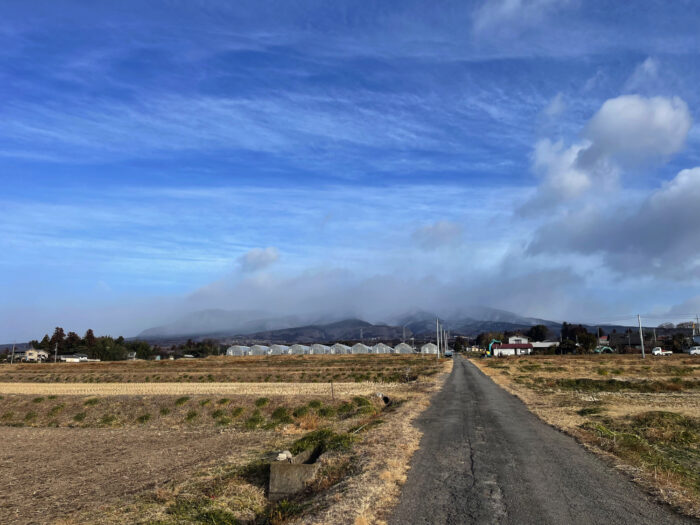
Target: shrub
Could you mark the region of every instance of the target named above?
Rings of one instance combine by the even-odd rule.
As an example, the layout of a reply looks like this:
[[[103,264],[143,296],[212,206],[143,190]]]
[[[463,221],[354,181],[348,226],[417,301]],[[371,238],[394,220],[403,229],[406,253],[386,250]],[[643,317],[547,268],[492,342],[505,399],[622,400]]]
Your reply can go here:
[[[36,412],[30,411],[25,415],[24,420],[28,422],[35,420],[37,416]]]
[[[343,402],[338,406],[337,411],[340,414],[347,414],[353,411],[354,407],[352,403],[347,402]]]
[[[292,420],[286,407],[279,407],[274,410],[271,416],[273,420],[279,423],[290,423]]]
[[[334,408],[329,406],[321,407],[318,411],[319,416],[323,417],[324,418],[330,418],[334,416],[335,416],[336,412]]]
[[[44,397],[37,397],[32,400],[33,403],[40,403],[44,401]]]
[[[244,409],[241,407],[236,407],[231,410],[231,416],[234,418],[238,417],[243,413]]]
[[[179,398],[175,401],[175,405],[178,406],[184,405],[186,403],[190,400],[190,397],[188,396],[184,396]]]
[[[322,405],[321,401],[317,400],[313,400],[308,403],[308,406],[314,409],[319,409]]]
[[[208,399],[204,399],[206,400],[202,400],[199,402],[200,406],[204,407],[205,406],[209,404],[210,404],[211,401]]]
[[[245,422],[245,428],[250,429],[254,429],[261,425],[265,421],[259,409],[256,409],[253,413]]]
[[[99,403],[99,399],[95,398],[93,398],[86,400],[84,403],[85,406],[93,406]]]
[[[592,406],[590,407],[585,407],[577,411],[577,414],[582,416],[599,414],[603,412],[603,407],[597,406]]]
[[[73,416],[73,420],[77,422],[81,422],[85,419],[86,415],[86,413],[85,412],[82,412],[78,413]]]
[[[341,451],[350,449],[355,438],[352,434],[337,434],[329,429],[321,429],[312,432],[294,442],[289,450],[295,455],[310,448],[318,448],[321,453],[332,450],[339,450]]]
[[[165,407],[161,407],[159,413],[163,416],[169,415],[171,411],[169,408]]]
[[[102,418],[98,422],[102,425],[111,425],[117,421],[117,417],[114,415],[110,414],[106,414],[102,416]]]
[[[198,412],[194,410],[191,410],[186,414],[185,419],[186,421],[190,422],[194,420],[198,415]]]
[[[256,399],[255,404],[256,407],[262,407],[266,406],[269,402],[270,401],[269,398],[265,397],[261,397],[261,398]]]
[[[220,409],[218,409],[211,412],[211,417],[215,419],[223,416],[224,415],[224,411]]]
[[[302,406],[294,409],[293,414],[294,417],[298,418],[304,416],[309,413],[309,408],[306,406]]]
[[[64,402],[51,408],[49,412],[49,415],[55,415],[62,410],[65,406]]]
[[[353,399],[354,404],[359,407],[368,406],[372,405],[371,404],[369,400],[367,398],[359,396],[354,396]]]
[[[145,423],[151,419],[151,416],[148,412],[137,417],[137,422],[142,424]]]
[[[230,400],[226,398],[223,398],[218,400],[217,404],[222,405],[228,404],[230,401]]]
[[[224,416],[217,419],[216,424],[220,426],[226,426],[230,424],[231,424],[232,420],[231,418]]]

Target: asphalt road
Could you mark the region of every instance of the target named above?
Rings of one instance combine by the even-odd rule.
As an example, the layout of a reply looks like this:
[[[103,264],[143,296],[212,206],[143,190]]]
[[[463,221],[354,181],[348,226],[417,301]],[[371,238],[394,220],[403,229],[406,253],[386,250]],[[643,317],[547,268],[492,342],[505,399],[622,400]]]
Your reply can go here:
[[[652,525],[700,522],[679,516],[669,508],[655,502],[632,482],[564,434],[545,424],[530,412],[520,400],[503,390],[465,359],[455,357],[453,372],[418,423],[424,433],[419,450],[415,454],[399,503],[389,523],[393,525],[416,524],[602,524]]]

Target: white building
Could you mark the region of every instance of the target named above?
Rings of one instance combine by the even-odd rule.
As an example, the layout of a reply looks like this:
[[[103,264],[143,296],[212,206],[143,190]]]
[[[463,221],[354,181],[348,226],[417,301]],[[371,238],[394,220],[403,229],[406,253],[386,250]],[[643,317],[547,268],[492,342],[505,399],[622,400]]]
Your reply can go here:
[[[290,353],[297,355],[305,355],[311,353],[311,348],[308,346],[299,344],[295,344],[290,347]]]
[[[353,345],[351,349],[351,353],[354,354],[364,354],[371,353],[371,348],[361,343],[356,343],[358,344]]]
[[[338,343],[336,343],[331,346],[331,353],[334,354],[350,354],[352,349],[348,346]]]
[[[411,354],[414,352],[412,347],[406,343],[400,343],[393,348],[393,353],[398,354]]]
[[[508,344],[528,344],[530,339],[526,336],[520,335],[521,334],[517,334],[508,338]]]
[[[551,347],[558,345],[558,341],[544,341],[542,342],[534,342],[530,343],[534,350],[540,349],[545,350]]]
[[[331,347],[325,345],[319,344],[313,344],[311,347],[311,353],[316,354],[330,354],[331,352]]]
[[[228,347],[226,351],[226,356],[243,356],[250,355],[250,347],[242,345],[233,345]]]
[[[497,344],[492,347],[492,351],[494,356],[525,355],[531,354],[533,347],[531,344],[521,343],[515,343],[511,344]]]
[[[421,353],[424,354],[437,354],[438,352],[438,348],[436,344],[432,343],[427,343],[421,347]]]
[[[378,343],[372,347],[372,353],[378,354],[382,354],[391,353],[393,349],[389,346],[383,343]]]
[[[270,346],[270,350],[269,351],[270,355],[278,355],[289,354],[290,352],[290,347],[285,345],[278,344],[274,344]]]

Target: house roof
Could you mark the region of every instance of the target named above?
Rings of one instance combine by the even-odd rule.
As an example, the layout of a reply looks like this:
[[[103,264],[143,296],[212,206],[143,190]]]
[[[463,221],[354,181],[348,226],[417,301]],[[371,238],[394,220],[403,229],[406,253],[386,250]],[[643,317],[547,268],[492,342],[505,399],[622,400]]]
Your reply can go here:
[[[533,348],[532,344],[527,343],[529,344],[517,343],[519,344],[500,344],[494,345],[493,349],[531,349]]]

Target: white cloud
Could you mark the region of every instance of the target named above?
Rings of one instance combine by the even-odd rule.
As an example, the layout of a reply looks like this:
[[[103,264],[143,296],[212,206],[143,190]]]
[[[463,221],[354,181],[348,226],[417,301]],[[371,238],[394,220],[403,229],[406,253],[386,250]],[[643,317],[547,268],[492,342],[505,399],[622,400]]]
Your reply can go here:
[[[692,121],[687,105],[683,100],[677,97],[670,98],[658,97],[645,98],[638,95],[626,95],[607,100],[589,122],[584,131],[583,136],[592,142],[585,154],[586,160],[595,162],[602,157],[610,157],[619,162],[635,164],[656,157],[666,157],[677,152],[684,146]]]
[[[443,220],[424,226],[414,231],[411,238],[420,246],[425,249],[432,249],[455,244],[461,240],[463,233],[461,225],[455,222]]]
[[[269,247],[265,248],[257,248],[251,250],[237,259],[242,271],[247,273],[250,272],[254,272],[268,267],[279,260],[279,253],[276,247]]]
[[[564,100],[563,94],[560,92],[554,97],[543,111],[546,116],[551,119],[555,118],[561,115],[566,109],[566,103]]]
[[[543,226],[535,235],[528,249],[531,254],[552,253],[577,253],[587,255],[596,254],[601,257],[603,263],[620,274],[629,275],[649,275],[680,280],[696,280],[700,273],[700,181],[700,167],[680,171],[676,177],[653,192],[641,202],[635,203],[629,200],[613,208],[594,206],[569,214],[563,218]]]
[[[594,188],[598,190],[608,190],[615,187],[624,170],[644,163],[662,161],[683,148],[692,122],[686,103],[678,97],[669,98],[657,97],[646,98],[636,95],[626,95],[607,100],[586,125],[582,133],[582,140],[569,146],[560,141],[556,142],[544,138],[536,143],[532,158],[533,171],[542,181],[535,196],[520,209],[522,214],[532,214],[563,205],[584,195]]]
[[[660,64],[658,60],[652,57],[649,57],[636,67],[634,71],[625,84],[625,91],[642,91],[657,85],[659,80],[659,72]]]
[[[570,3],[570,0],[488,0],[473,12],[473,26],[475,33],[482,35],[502,34],[539,23],[550,13]]]

